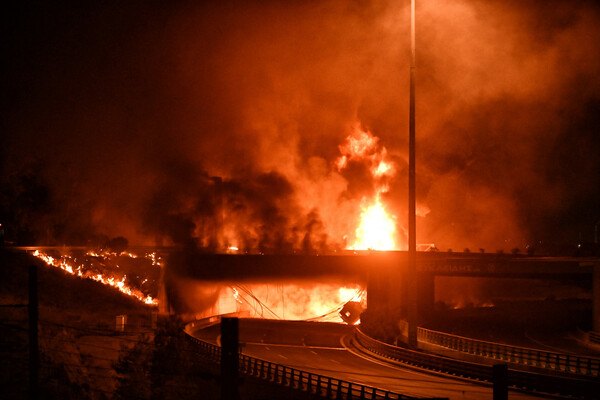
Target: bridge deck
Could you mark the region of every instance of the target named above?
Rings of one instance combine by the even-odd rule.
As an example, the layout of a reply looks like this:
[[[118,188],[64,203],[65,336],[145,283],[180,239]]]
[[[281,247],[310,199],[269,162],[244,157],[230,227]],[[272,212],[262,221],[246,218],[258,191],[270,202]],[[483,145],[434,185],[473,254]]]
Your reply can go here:
[[[197,279],[294,278],[309,278],[321,276],[341,275],[365,279],[371,272],[401,270],[405,268],[408,256],[406,252],[363,252],[355,254],[323,255],[282,254],[274,255],[203,254],[199,253],[173,252],[169,258],[169,264],[184,275]],[[546,258],[511,255],[419,252],[417,256],[417,271],[424,273],[451,276],[535,278],[550,278],[561,279],[567,277],[581,278],[592,274],[594,265],[600,265],[600,259],[566,258]]]

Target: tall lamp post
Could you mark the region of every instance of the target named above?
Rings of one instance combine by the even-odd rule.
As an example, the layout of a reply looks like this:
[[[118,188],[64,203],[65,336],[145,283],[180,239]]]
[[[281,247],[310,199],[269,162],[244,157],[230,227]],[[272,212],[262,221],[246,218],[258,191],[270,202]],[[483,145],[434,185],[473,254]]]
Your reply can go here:
[[[409,140],[409,177],[408,234],[408,269],[407,273],[408,293],[408,346],[412,348],[417,348],[417,300],[416,257],[416,203],[415,180],[415,63],[415,0],[411,0],[410,21],[411,48],[410,71]]]

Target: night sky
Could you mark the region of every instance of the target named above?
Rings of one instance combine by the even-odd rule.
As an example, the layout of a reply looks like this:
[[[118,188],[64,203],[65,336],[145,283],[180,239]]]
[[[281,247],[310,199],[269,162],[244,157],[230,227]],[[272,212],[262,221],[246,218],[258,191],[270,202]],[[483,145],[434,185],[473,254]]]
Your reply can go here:
[[[377,137],[396,164],[398,172],[383,200],[401,227],[406,222],[409,76],[409,1],[355,1],[105,1],[63,2],[11,1],[2,5],[2,109],[0,145],[0,222],[5,228],[6,239],[20,243],[77,244],[103,237],[125,236],[132,244],[210,243],[216,225],[222,224],[221,246],[235,243],[246,249],[336,249],[344,246],[344,236],[354,229],[361,197],[373,195],[373,185],[360,162],[340,173],[333,166],[341,145],[356,123]],[[594,225],[600,221],[600,5],[596,1],[534,0],[417,0],[417,204],[428,213],[417,218],[417,243],[435,243],[438,248],[508,250],[538,243],[576,244],[594,241]]]

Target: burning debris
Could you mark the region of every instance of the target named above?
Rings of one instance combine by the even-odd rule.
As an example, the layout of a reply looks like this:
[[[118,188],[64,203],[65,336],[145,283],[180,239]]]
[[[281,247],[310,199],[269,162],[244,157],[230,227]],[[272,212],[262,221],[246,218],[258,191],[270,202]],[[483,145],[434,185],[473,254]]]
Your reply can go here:
[[[86,279],[90,279],[112,287],[127,295],[135,298],[148,305],[157,305],[158,302],[154,295],[148,294],[157,292],[157,279],[151,267],[158,268],[162,265],[160,258],[155,252],[144,254],[143,258],[152,264],[137,269],[139,274],[145,274],[144,278],[137,275],[135,279],[128,278],[127,274],[122,271],[118,263],[120,258],[136,259],[140,257],[130,252],[124,252],[119,255],[113,252],[101,252],[89,251],[79,257],[68,255],[62,255],[55,257],[39,250],[35,250],[32,255],[42,260],[49,266],[59,268],[67,273]]]

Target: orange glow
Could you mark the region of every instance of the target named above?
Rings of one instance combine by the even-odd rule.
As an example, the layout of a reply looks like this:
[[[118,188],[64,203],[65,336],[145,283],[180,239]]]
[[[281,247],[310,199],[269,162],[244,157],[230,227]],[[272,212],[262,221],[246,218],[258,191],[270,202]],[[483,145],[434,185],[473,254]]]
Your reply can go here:
[[[387,180],[395,175],[396,169],[394,163],[388,159],[387,149],[379,144],[379,139],[361,128],[359,124],[355,124],[352,133],[346,138],[346,142],[339,147],[341,154],[336,160],[335,165],[340,171],[347,167],[349,161],[359,162],[367,165],[372,176],[375,187],[375,193],[372,199],[365,197],[360,202],[361,209],[360,220],[355,231],[355,241],[347,248],[355,250],[393,250],[399,248],[395,242],[397,230],[395,216],[389,214],[381,200],[381,194],[386,193],[389,189]]]
[[[390,163],[386,163],[388,162],[381,161],[378,166],[377,166],[373,172],[374,177],[379,177],[387,174],[390,175],[393,173],[393,165]]]
[[[388,215],[378,197],[374,204],[362,208],[360,224],[356,231],[356,240],[350,249],[359,250],[371,249],[378,250],[393,250],[396,248],[394,238],[396,229],[394,220]]]
[[[239,248],[235,246],[229,246],[227,249],[227,253],[232,254],[237,253],[239,252]]]
[[[342,286],[334,284],[302,283],[284,285],[260,283],[238,284],[217,286],[212,282],[190,289],[200,293],[217,291],[216,301],[207,307],[196,311],[194,316],[198,319],[214,315],[233,313],[243,316],[256,318],[298,320],[313,320],[333,322],[343,322],[338,313],[346,303],[350,301],[365,302],[364,290],[359,286]],[[195,304],[189,304],[190,307],[197,307],[203,301],[195,301]]]
[[[112,287],[129,296],[133,297],[146,304],[151,305],[158,305],[158,300],[148,295],[144,295],[141,291],[126,285],[126,274],[120,278],[116,276],[108,276],[104,274],[84,270],[84,264],[76,265],[75,261],[72,257],[65,255],[58,258],[53,257],[37,250],[32,255],[42,260],[49,266],[59,268],[72,275],[93,280]],[[160,265],[159,257],[154,253],[148,253],[145,257],[152,261],[152,265]],[[109,254],[100,254],[91,251],[86,254],[93,257],[107,257]],[[122,253],[121,255],[133,258],[139,257],[131,253]]]
[[[338,291],[340,300],[345,303],[351,301],[363,301],[363,294],[364,294],[363,290],[355,288],[341,287]]]

